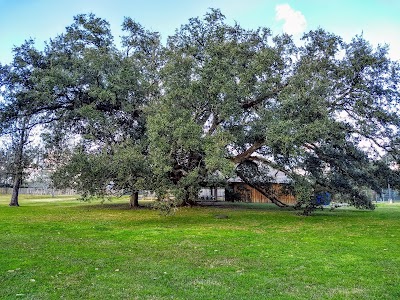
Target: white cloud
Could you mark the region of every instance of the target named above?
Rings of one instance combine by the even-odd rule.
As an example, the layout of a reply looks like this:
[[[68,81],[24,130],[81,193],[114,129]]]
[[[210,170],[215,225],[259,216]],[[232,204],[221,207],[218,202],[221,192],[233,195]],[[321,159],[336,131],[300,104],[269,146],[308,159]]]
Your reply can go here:
[[[291,35],[296,35],[301,33],[305,31],[307,24],[307,22],[303,14],[299,11],[294,10],[289,4],[282,4],[276,6],[276,15],[275,17],[277,21],[284,20],[283,29],[284,32]]]

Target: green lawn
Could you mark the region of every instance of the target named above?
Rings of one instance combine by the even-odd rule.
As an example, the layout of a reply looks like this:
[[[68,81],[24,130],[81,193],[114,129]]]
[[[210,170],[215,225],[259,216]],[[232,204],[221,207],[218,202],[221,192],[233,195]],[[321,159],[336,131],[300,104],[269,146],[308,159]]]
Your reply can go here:
[[[167,217],[160,216],[156,211],[147,209],[129,210],[127,200],[104,204],[79,202],[70,197],[53,199],[44,197],[20,198],[21,207],[8,207],[9,196],[0,195],[0,299],[400,299],[400,205],[379,205],[375,211],[361,211],[349,209],[342,209],[332,212],[320,211],[309,217],[298,216],[293,211],[282,211],[266,205],[239,206],[232,208],[201,207],[180,209],[175,215]],[[220,214],[228,215],[229,219],[215,217]]]

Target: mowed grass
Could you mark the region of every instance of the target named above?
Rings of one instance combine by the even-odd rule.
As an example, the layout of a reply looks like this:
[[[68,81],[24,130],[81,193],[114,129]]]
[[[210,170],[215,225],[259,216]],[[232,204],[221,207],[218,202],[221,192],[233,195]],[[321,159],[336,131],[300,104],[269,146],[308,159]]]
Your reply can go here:
[[[182,208],[175,215],[165,217],[150,209],[129,210],[126,198],[102,205],[97,202],[87,203],[76,201],[74,197],[47,198],[22,196],[20,201],[21,207],[8,207],[9,196],[0,195],[0,299],[400,299],[400,205],[379,205],[375,211],[361,211],[349,209],[340,209],[333,212],[319,211],[310,217],[299,216],[292,211],[279,210],[267,205],[240,205],[228,208],[206,207]],[[222,214],[229,218],[217,218]]]

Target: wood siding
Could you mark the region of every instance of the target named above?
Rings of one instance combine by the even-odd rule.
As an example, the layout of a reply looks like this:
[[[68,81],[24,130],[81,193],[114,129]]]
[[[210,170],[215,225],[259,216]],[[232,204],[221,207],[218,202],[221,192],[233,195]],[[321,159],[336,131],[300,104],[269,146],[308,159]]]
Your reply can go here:
[[[244,183],[233,183],[230,185],[234,193],[240,197],[239,201],[255,203],[272,203],[269,199],[257,190]],[[286,185],[282,184],[275,183],[271,183],[269,187],[277,197],[280,201],[286,204],[292,205],[296,203],[296,199],[294,195],[290,192],[288,190]]]

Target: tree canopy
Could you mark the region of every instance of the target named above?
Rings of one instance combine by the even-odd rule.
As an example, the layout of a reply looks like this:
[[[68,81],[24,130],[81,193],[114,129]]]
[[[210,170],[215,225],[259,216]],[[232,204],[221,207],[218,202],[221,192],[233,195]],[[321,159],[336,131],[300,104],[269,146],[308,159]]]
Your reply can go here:
[[[2,93],[5,100],[1,107],[1,130],[9,130],[11,125],[21,121],[21,114],[43,127],[48,147],[54,152],[62,144],[70,148],[54,176],[59,185],[74,187],[86,195],[103,195],[111,189],[135,193],[140,189],[156,190],[160,198],[172,193],[176,202],[191,204],[196,200],[200,188],[215,182],[222,183],[235,174],[279,205],[284,205],[262,184],[271,179],[265,170],[271,168],[283,172],[290,180],[298,202],[296,206],[310,212],[316,207],[315,194],[324,191],[342,195],[355,207],[373,208],[372,204],[361,192],[366,188],[379,192],[389,179],[393,187],[400,187],[399,160],[399,142],[400,64],[389,59],[386,46],[373,47],[360,35],[347,42],[340,37],[320,29],[306,33],[298,46],[289,35],[275,35],[267,28],[245,29],[238,24],[228,24],[220,10],[212,9],[202,18],[193,18],[183,25],[162,46],[159,34],[147,30],[130,18],[125,18],[122,27],[125,33],[121,47],[115,46],[108,22],[93,15],[78,15],[64,33],[50,40],[43,52],[35,50],[31,41],[21,46],[34,62],[24,66],[24,70],[32,73],[10,83],[6,80],[18,71],[19,54],[15,56],[13,65],[1,66]],[[391,156],[392,166],[388,166],[382,159],[384,155]]]

